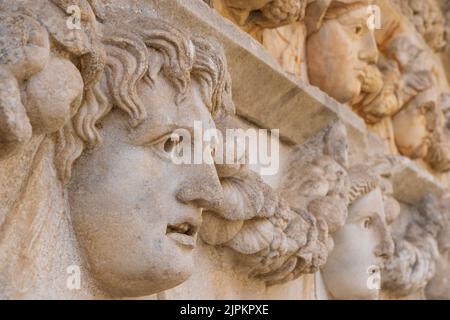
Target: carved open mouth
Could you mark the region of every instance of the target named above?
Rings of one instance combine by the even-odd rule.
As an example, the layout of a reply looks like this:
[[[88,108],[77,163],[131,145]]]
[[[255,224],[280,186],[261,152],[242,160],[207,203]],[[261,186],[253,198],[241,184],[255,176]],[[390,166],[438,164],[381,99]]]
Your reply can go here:
[[[166,235],[173,240],[182,245],[191,248],[195,247],[197,237],[198,227],[186,222],[184,223],[176,224],[167,226]]]

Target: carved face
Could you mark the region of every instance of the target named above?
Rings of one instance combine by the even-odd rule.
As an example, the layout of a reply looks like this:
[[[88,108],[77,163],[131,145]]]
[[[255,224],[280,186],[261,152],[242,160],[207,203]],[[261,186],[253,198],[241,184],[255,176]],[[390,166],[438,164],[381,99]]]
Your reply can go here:
[[[424,158],[428,154],[432,133],[436,126],[436,120],[437,116],[434,104],[431,102],[427,102],[418,107],[414,104],[411,104],[401,110],[393,119],[395,141],[400,153],[413,159],[420,158]]]
[[[393,120],[394,135],[396,144],[401,154],[413,159],[421,158],[430,165],[431,168],[439,172],[447,172],[450,168],[450,146],[448,140],[448,131],[445,127],[445,117],[441,108],[442,105],[437,104],[436,91],[432,88],[421,93],[392,118]]]
[[[379,294],[378,282],[377,278],[384,261],[392,252],[393,242],[386,225],[382,194],[378,188],[354,202],[349,209],[349,215],[345,226],[334,235],[335,247],[331,253],[327,263],[322,271],[323,279],[328,290],[334,299],[377,299]]]
[[[140,296],[147,295],[176,286],[190,276],[193,267],[192,252],[195,246],[197,230],[201,222],[201,206],[212,205],[220,195],[220,184],[213,165],[176,165],[170,159],[176,143],[171,138],[172,131],[182,128],[192,130],[195,121],[201,121],[205,130],[214,127],[213,119],[201,98],[199,86],[193,82],[185,99],[176,106],[175,102],[177,93],[164,76],[158,76],[153,86],[142,80],[138,86],[138,93],[147,108],[148,118],[135,129],[129,129],[127,117],[121,112],[115,110],[103,120],[100,131],[104,141],[96,150],[84,154],[76,164],[73,181],[70,187],[70,200],[74,205],[71,213],[76,234],[83,250],[87,257],[91,271],[106,291],[115,296]]]
[[[378,53],[374,35],[372,31],[368,29],[368,16],[366,7],[362,7],[348,12],[334,19],[325,20],[319,31],[310,35],[307,41],[307,60],[309,77],[311,84],[317,86],[341,103],[351,103],[357,99],[361,92],[362,87],[367,76],[368,66],[376,62],[378,57]]]

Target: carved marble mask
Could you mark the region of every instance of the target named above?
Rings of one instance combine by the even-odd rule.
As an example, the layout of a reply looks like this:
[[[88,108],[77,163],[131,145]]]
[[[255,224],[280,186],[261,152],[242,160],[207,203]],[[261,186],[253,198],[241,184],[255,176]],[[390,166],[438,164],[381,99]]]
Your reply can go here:
[[[414,159],[419,158],[424,158],[427,156],[431,142],[431,138],[434,130],[438,127],[438,117],[436,104],[431,100],[424,99],[419,96],[405,107],[396,115],[393,118],[395,140],[400,153]]]
[[[357,99],[360,94],[363,87],[370,75],[370,70],[369,66],[373,65],[378,60],[378,51],[373,31],[369,30],[367,23],[368,15],[366,6],[362,6],[332,18],[326,18],[319,30],[308,37],[306,46],[307,56],[308,73],[311,84],[318,87],[340,102],[343,103],[351,103]]]
[[[174,130],[182,128],[192,131],[195,121],[201,121],[204,129],[214,128],[212,117],[202,98],[200,85],[195,81],[191,81],[184,99],[176,105],[178,92],[166,76],[159,74],[152,85],[145,77],[137,83],[137,93],[144,105],[148,116],[138,127],[130,129],[127,116],[116,108],[101,122],[99,131],[104,140],[99,147],[83,154],[74,168],[73,180],[69,191],[72,208],[71,214],[75,231],[81,246],[89,262],[91,271],[104,289],[113,295],[130,296],[148,295],[178,285],[189,277],[193,269],[192,253],[196,243],[197,231],[201,222],[202,206],[214,205],[221,193],[219,180],[213,165],[177,165],[170,160],[178,142],[173,140]]]
[[[386,225],[381,189],[377,188],[371,192],[358,199],[350,206],[348,219],[344,227],[334,234],[335,247],[329,257],[328,261],[322,271],[323,280],[332,299],[377,299],[379,295],[379,288],[372,286],[371,276],[377,276],[382,267],[384,261],[392,252],[392,239]]]

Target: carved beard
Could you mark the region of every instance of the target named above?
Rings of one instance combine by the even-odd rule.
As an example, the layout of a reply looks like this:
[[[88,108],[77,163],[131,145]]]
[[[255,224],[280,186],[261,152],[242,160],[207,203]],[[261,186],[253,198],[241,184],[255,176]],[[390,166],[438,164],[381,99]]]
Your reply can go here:
[[[432,153],[430,150],[433,143],[433,141],[432,137],[428,136],[429,137],[424,138],[422,143],[413,150],[412,151],[408,156],[409,158],[416,159],[430,157]],[[425,155],[423,151],[426,146],[427,153]]]
[[[362,83],[362,89],[361,87],[362,92],[369,93],[377,93],[381,91],[383,87],[383,78],[381,73],[379,69],[376,65],[372,64],[370,64],[365,68],[364,73],[364,77]]]
[[[432,168],[440,172],[446,172],[450,171],[450,144],[445,142],[441,142],[440,140],[436,139],[432,139],[425,161],[430,164]]]
[[[383,77],[378,67],[373,64],[369,64],[364,70],[364,75],[360,78],[361,84],[361,91],[359,96],[355,100],[352,104],[357,110],[361,107],[369,105],[375,100],[382,91],[384,86]]]

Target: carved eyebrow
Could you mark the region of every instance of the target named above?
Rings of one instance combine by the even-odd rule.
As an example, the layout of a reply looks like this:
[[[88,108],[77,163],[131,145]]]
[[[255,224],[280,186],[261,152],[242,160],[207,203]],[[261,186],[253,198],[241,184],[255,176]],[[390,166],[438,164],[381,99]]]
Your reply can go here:
[[[360,24],[366,25],[368,16],[363,18],[363,17],[348,19],[343,20],[345,21],[339,21],[345,26],[353,26],[362,25]]]
[[[365,13],[364,16],[360,16],[356,17],[348,16],[348,13],[338,17],[339,22],[343,25],[348,26],[356,25],[361,23],[365,24],[367,23],[367,19],[371,16],[370,15],[369,13]]]
[[[178,129],[183,129],[189,131],[189,132],[193,138],[193,128],[188,126],[175,124],[161,125],[154,126],[147,122],[149,121],[144,121],[142,124],[135,128],[131,129],[129,136],[133,144],[140,145],[147,144],[160,138]]]
[[[358,222],[362,219],[368,217],[373,218],[378,216],[380,215],[376,212],[370,211],[365,211],[357,210],[357,213],[348,217],[348,222],[353,223]]]

